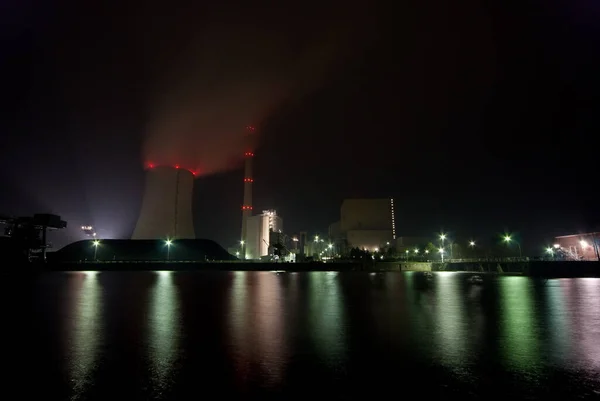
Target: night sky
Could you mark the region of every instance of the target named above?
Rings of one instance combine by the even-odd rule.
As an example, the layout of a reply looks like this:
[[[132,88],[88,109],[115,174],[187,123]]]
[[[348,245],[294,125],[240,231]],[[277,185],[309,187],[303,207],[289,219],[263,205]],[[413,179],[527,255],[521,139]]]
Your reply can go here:
[[[150,158],[181,159],[203,171],[195,186],[195,220],[198,237],[212,238],[227,248],[239,238],[243,179],[239,156],[244,125],[255,124],[261,132],[255,158],[254,211],[273,208],[283,217],[286,232],[305,230],[325,234],[329,224],[339,219],[341,200],[352,197],[395,197],[398,236],[430,235],[443,229],[455,236],[486,238],[505,231],[517,233],[524,248],[537,249],[554,236],[599,228],[597,138],[600,131],[600,8],[594,0],[505,2],[473,0],[430,2],[364,2],[369,6],[342,2],[250,2],[242,7],[236,2],[155,2],[147,1],[66,2],[7,0],[0,5],[0,49],[1,81],[0,214],[19,215],[53,211],[68,221],[70,228],[53,239],[57,246],[83,237],[77,228],[83,224],[97,225],[101,237],[129,237],[137,218],[144,184],[144,164]]]

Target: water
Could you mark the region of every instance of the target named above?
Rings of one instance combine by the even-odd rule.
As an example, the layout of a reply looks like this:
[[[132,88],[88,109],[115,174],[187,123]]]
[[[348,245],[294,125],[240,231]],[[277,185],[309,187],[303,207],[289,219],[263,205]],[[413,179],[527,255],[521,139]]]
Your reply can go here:
[[[33,278],[3,278],[2,296],[3,392],[24,399],[69,399],[77,400],[216,399],[363,399],[367,397],[427,397],[473,399],[482,397],[524,399],[559,399],[600,398],[600,279],[535,280],[523,277],[486,277],[483,285],[471,285],[463,273],[438,273],[430,282],[418,273],[375,273],[168,272],[94,273],[77,272],[48,274]]]

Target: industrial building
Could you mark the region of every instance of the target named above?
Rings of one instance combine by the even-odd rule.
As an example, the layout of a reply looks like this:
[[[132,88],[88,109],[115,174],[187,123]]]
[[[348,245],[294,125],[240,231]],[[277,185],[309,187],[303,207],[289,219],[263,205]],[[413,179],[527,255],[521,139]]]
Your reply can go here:
[[[281,235],[283,228],[283,221],[281,217],[277,215],[276,210],[265,210],[261,214],[248,217],[246,223],[246,238],[245,243],[246,259],[258,259],[272,254],[273,245],[281,242]]]
[[[599,244],[600,240],[600,233],[596,232],[591,233],[578,234],[555,237],[554,247],[551,250],[552,253],[570,260],[593,261],[600,260]]]
[[[145,191],[142,202],[141,212],[132,236],[134,240],[175,239],[195,239],[192,210],[192,198],[195,172],[177,166],[157,166],[148,164]]]
[[[344,252],[352,248],[358,248],[373,251],[382,247],[388,243],[395,241],[396,237],[396,230],[394,204],[394,200],[390,198],[378,199],[347,199],[342,202],[340,213],[340,221],[333,223],[330,227],[330,236],[337,248]]]

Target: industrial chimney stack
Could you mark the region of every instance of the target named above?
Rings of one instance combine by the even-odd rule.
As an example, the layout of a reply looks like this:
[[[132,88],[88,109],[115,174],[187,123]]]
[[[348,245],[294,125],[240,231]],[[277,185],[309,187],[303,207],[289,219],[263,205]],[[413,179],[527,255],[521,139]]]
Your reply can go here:
[[[244,190],[242,210],[242,222],[241,245],[241,255],[243,260],[246,260],[247,239],[248,241],[247,230],[247,226],[248,218],[252,216],[252,190],[253,180],[252,163],[254,155],[253,150],[253,136],[255,129],[253,126],[246,126],[246,143],[244,157],[245,161],[244,176]]]

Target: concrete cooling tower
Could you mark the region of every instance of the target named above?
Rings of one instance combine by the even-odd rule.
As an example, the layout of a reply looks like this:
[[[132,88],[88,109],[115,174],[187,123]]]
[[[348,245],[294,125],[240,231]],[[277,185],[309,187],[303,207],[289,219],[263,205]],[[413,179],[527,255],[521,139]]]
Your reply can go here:
[[[147,172],[145,191],[139,218],[133,234],[132,239],[195,239],[192,211],[192,199],[194,179],[194,173],[186,169],[168,166],[158,166],[150,165]]]

